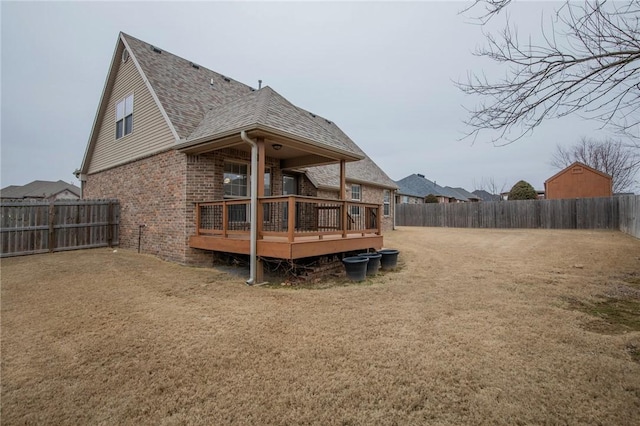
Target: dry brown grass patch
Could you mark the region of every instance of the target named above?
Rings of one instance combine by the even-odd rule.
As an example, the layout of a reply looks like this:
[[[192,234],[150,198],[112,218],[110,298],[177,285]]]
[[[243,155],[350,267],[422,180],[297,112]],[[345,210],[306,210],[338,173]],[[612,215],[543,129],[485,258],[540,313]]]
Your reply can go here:
[[[617,232],[522,230],[482,230],[402,228],[385,236],[386,246],[400,249],[404,267],[393,273],[383,273],[359,286],[338,280],[315,292],[303,287],[295,291],[243,285],[246,278],[213,269],[184,267],[128,251],[92,250],[2,260],[1,319],[2,424],[416,424],[636,424],[640,414],[640,332],[634,329],[612,334],[597,333],[584,328],[594,316],[571,308],[568,299],[587,304],[602,301],[603,295],[626,294],[623,285],[633,289],[640,266],[640,241]]]

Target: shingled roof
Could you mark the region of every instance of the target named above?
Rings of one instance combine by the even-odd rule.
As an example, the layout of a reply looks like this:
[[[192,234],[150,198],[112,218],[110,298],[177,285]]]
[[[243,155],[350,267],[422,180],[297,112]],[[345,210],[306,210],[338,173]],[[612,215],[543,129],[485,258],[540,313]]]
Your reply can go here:
[[[346,163],[346,176],[347,180],[373,184],[392,189],[398,188],[393,181],[333,122],[296,106],[268,86],[258,90],[197,64],[193,63],[124,33],[120,35],[139,64],[144,75],[148,80],[174,129],[183,144],[237,130],[252,125],[258,125],[294,136],[328,148],[354,154],[363,160]],[[310,167],[304,170],[314,185],[330,188],[339,188],[339,165],[330,165]]]
[[[72,184],[60,180],[56,182],[52,181],[47,181],[35,180],[25,185],[19,186],[15,185],[7,186],[0,191],[0,197],[4,199],[46,198],[50,197],[66,190],[71,192],[79,197],[81,196],[81,192],[80,188]]]
[[[498,201],[502,200],[501,196],[498,194],[492,194],[485,190],[474,190],[473,193],[474,194],[483,201]]]
[[[426,178],[422,175],[418,174],[412,174],[396,182],[399,188],[398,194],[419,197],[425,197],[428,195],[451,197],[453,196],[449,191]]]
[[[213,136],[253,125],[258,125],[317,142],[323,145],[354,153],[354,143],[330,121],[295,106],[268,86],[256,91],[243,95],[234,100],[212,108],[207,112],[204,118],[189,136],[187,142],[209,136]]]
[[[253,91],[251,87],[211,70],[187,60],[126,34],[120,33],[147,78],[180,138],[185,139],[198,127],[205,115],[211,108],[223,105]]]
[[[451,187],[447,186],[443,187],[452,194],[455,195],[454,198],[461,201],[480,200],[482,199],[473,193],[469,192],[463,188],[459,187]]]

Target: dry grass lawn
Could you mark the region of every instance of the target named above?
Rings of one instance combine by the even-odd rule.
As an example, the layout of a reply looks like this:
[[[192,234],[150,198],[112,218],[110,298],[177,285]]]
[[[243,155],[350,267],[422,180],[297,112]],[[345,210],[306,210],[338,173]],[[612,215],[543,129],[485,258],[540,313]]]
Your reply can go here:
[[[638,424],[640,417],[640,328],[636,327],[640,294],[640,241],[618,232],[404,228],[386,234],[385,245],[400,249],[401,268],[356,285],[336,280],[337,285],[321,289],[282,287],[246,287],[243,278],[214,269],[183,267],[129,251],[101,249],[5,259],[1,263],[2,424],[385,424]],[[618,322],[592,308],[609,300],[630,302],[626,320]]]

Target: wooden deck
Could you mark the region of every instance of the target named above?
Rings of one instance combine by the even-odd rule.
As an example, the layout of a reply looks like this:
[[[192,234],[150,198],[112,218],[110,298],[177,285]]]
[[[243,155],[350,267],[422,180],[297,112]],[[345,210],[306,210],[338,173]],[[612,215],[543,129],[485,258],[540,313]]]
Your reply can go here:
[[[295,259],[328,254],[371,249],[380,250],[383,245],[383,236],[373,234],[363,236],[359,235],[351,235],[345,238],[338,236],[327,237],[320,240],[316,237],[302,237],[293,242],[289,242],[286,238],[278,237],[266,237],[257,241],[257,256],[285,259]],[[213,236],[201,236],[191,236],[189,242],[191,248],[242,254],[250,254],[250,249],[249,235],[241,235],[225,238]]]
[[[382,206],[358,202],[295,196],[265,197],[259,199],[257,256],[284,259],[296,259],[329,254],[383,248],[383,239],[381,232],[381,216]],[[226,200],[208,203],[201,203],[196,206],[197,234],[190,237],[189,246],[193,248],[215,251],[242,254],[250,254],[250,223],[246,220],[248,216],[248,200]]]

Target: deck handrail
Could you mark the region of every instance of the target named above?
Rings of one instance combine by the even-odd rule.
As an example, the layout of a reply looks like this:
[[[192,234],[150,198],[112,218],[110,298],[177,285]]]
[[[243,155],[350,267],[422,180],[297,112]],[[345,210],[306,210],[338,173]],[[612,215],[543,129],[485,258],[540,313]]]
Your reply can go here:
[[[382,227],[382,205],[354,200],[343,200],[294,195],[259,197],[258,238],[277,235],[286,237],[289,242],[293,242],[297,236],[318,236],[321,240],[324,235],[341,235],[344,239],[350,234],[374,234],[381,235]],[[242,234],[249,233],[250,224],[247,211],[239,206],[250,204],[250,198],[236,198],[195,203],[195,213],[196,235],[212,235],[226,238],[232,234]],[[268,209],[268,218],[263,214]],[[310,210],[309,205],[314,206]]]

